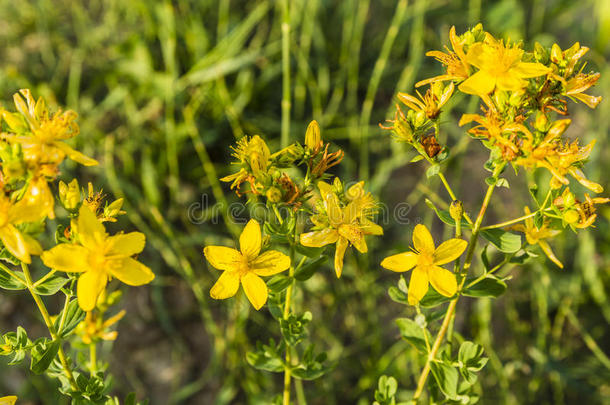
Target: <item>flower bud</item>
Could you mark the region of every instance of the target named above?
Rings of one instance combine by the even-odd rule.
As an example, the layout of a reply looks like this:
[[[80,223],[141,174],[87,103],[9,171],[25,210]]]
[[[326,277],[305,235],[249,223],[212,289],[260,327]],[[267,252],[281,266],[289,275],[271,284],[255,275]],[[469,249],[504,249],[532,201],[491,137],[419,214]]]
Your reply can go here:
[[[62,181],[59,182],[59,195],[60,201],[66,210],[73,211],[77,209],[81,201],[81,197],[80,188],[77,179],[73,179],[68,185]]]
[[[454,200],[451,204],[449,210],[450,215],[453,220],[454,218],[454,221],[458,221],[462,218],[464,211],[462,202],[459,200]]]
[[[548,127],[548,119],[545,113],[539,112],[537,115],[535,122],[535,127],[537,131],[543,132],[543,133],[547,131]]]
[[[571,119],[563,119],[561,120],[555,121],[551,126],[548,132],[548,135],[552,138],[558,138],[564,133],[567,128],[571,123]]]
[[[315,150],[318,146],[322,140],[321,139],[320,129],[319,125],[316,120],[312,120],[308,126],[305,137],[305,144],[307,148],[311,150]]]
[[[551,49],[551,55],[550,55],[552,63],[558,64],[563,61],[563,57],[562,52],[560,48],[557,44],[553,44],[552,48]]]
[[[579,213],[575,210],[572,209],[565,212],[562,217],[565,222],[569,224],[573,224],[578,222],[579,218]]]
[[[266,196],[270,203],[277,203],[281,201],[282,197],[282,191],[275,187],[270,187],[266,192]]]

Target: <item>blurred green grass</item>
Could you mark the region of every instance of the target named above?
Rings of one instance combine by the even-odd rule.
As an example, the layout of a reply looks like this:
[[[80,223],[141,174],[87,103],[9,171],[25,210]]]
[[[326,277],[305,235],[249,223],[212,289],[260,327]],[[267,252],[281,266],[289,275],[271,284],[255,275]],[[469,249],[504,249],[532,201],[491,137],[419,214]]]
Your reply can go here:
[[[130,290],[125,302],[129,315],[122,321],[118,342],[103,349],[111,357],[117,392],[136,391],[154,404],[263,403],[280,387],[278,376],[259,374],[245,363],[244,354],[257,339],[265,341],[279,332],[267,312],[253,313],[243,301],[212,302],[207,292],[218,274],[204,263],[201,247],[211,243],[230,243],[239,228],[231,220],[230,204],[238,199],[217,178],[230,172],[230,144],[245,134],[260,134],[279,147],[281,114],[281,9],[275,1],[95,1],[44,0],[16,2],[1,0],[0,11],[0,92],[7,105],[13,92],[24,87],[79,112],[81,133],[77,141],[85,153],[100,159],[101,165],[94,169],[66,166],[63,178],[89,179],[114,195],[126,197],[127,222],[146,233],[149,242],[142,258],[159,276],[152,287]],[[369,404],[380,374],[394,374],[403,389],[413,388],[418,368],[415,354],[400,340],[391,320],[405,310],[389,300],[386,290],[397,278],[380,271],[377,262],[389,252],[406,246],[412,225],[420,220],[442,231],[423,201],[423,194],[431,192],[448,201],[438,182],[424,180],[422,166],[407,164],[412,155],[377,127],[391,111],[396,91],[411,91],[414,82],[441,71],[439,65],[423,54],[446,43],[451,24],[460,32],[480,21],[495,35],[568,47],[577,40],[589,48],[589,67],[603,73],[595,94],[607,96],[609,87],[610,2],[606,0],[394,1],[347,0],[343,1],[294,0],[291,16],[291,55],[294,91],[291,140],[300,140],[310,119],[319,120],[324,138],[333,140],[347,152],[339,175],[346,180],[367,179],[370,189],[392,208],[402,202],[410,203],[409,224],[387,223],[383,242],[374,242],[367,257],[348,256],[345,274],[339,282],[327,268],[306,283],[296,302],[307,302],[314,315],[312,340],[328,351],[337,368],[322,380],[302,383],[309,404]],[[456,324],[457,335],[483,342],[491,359],[480,380],[481,403],[602,404],[610,395],[610,344],[608,288],[610,256],[609,209],[602,209],[597,229],[558,239],[555,250],[567,267],[559,272],[547,261],[516,268],[507,293],[498,300],[463,301]],[[447,174],[470,210],[474,210],[483,186],[485,152],[449,119],[477,108],[472,99],[455,100],[443,130],[453,148]],[[574,107],[572,135],[599,141],[587,169],[589,176],[607,186],[609,105],[606,99],[593,113],[582,106]],[[3,365],[0,369],[0,393],[17,393],[26,403],[59,404],[53,383]],[[35,329],[35,314],[15,294],[0,294],[0,328],[8,330],[23,322]],[[492,207],[498,217],[518,216],[527,200],[526,179],[509,178],[512,190],[499,193]],[[193,224],[188,209],[206,195],[210,206],[219,202],[218,221]]]

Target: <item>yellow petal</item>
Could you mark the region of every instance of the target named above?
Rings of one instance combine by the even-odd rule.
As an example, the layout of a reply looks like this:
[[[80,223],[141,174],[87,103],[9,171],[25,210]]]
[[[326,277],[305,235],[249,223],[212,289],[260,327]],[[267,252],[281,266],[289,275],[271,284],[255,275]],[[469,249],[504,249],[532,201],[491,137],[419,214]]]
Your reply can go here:
[[[49,250],[42,253],[41,258],[45,266],[57,270],[67,272],[83,272],[89,270],[90,268],[88,261],[89,250],[82,246],[65,243],[62,243]]]
[[[348,244],[348,240],[343,237],[339,237],[337,241],[336,246],[334,261],[334,265],[337,278],[340,278],[342,273],[344,258],[345,252],[347,248]]]
[[[110,248],[108,255],[132,256],[141,252],[145,245],[145,235],[140,232],[132,232],[125,234],[121,234],[109,237],[106,242],[110,244]]]
[[[448,297],[452,297],[457,291],[457,283],[456,279],[455,274],[441,267],[437,266],[431,266],[429,269],[428,274],[430,282],[437,292],[443,295]]]
[[[415,226],[413,233],[413,242],[415,249],[419,252],[424,252],[433,253],[435,249],[433,238],[428,230],[425,225],[419,224]]]
[[[105,228],[90,208],[83,204],[79,211],[77,226],[78,235],[82,245],[92,250],[98,249],[100,245],[106,238]]]
[[[25,263],[31,263],[31,258],[29,253],[27,249],[27,244],[25,240],[19,230],[11,224],[8,224],[0,228],[0,239],[6,248],[10,253],[21,261]]]
[[[527,82],[520,77],[513,71],[510,71],[498,77],[497,78],[496,85],[498,89],[508,91],[517,91],[527,86]]]
[[[259,254],[261,248],[262,238],[260,225],[255,219],[251,219],[247,224],[240,236],[240,249],[243,255],[247,256],[250,260],[254,258]]]
[[[320,194],[323,200],[326,200],[328,194],[332,194],[332,185],[329,184],[323,181],[319,181],[317,184],[318,188],[319,188]]]
[[[397,272],[404,272],[410,270],[417,264],[418,256],[415,252],[405,252],[387,257],[381,262],[381,266],[389,270]]]
[[[155,278],[155,276],[151,269],[134,259],[129,257],[121,259],[108,261],[107,272],[127,285],[137,286],[149,283]]]
[[[338,198],[335,194],[327,194],[327,197],[325,201],[326,208],[329,221],[332,226],[337,227],[344,222],[343,213],[341,209]]]
[[[416,267],[413,271],[411,277],[408,289],[408,301],[410,305],[417,305],[422,298],[424,297],[428,290],[428,286],[429,282],[428,277],[426,270],[420,267]]]
[[[327,228],[320,231],[316,231],[305,233],[300,235],[300,242],[303,246],[312,247],[320,247],[324,246],[328,244],[335,243],[339,237],[338,233],[335,229]]]
[[[345,238],[361,253],[366,253],[368,250],[364,236],[362,232],[358,227],[351,225],[341,225],[338,230],[340,236]]]
[[[555,255],[552,250],[550,246],[546,241],[540,240],[538,243],[541,248],[547,257],[557,265],[558,267],[563,268],[563,265]]]
[[[450,262],[458,258],[463,253],[466,248],[468,243],[464,240],[455,238],[446,241],[441,244],[434,252],[434,264],[439,265],[445,264]]]
[[[510,69],[523,78],[532,78],[544,75],[550,72],[550,69],[542,64],[536,63],[521,62],[517,64],[517,66]]]
[[[266,303],[268,296],[268,289],[264,281],[258,276],[252,272],[248,272],[241,278],[241,282],[247,297],[255,309],[258,310]]]
[[[243,258],[242,254],[238,251],[234,249],[222,246],[209,246],[204,248],[204,254],[206,258],[213,267],[220,270],[236,270],[240,263],[242,262]]]
[[[495,87],[496,83],[496,78],[490,75],[484,71],[479,71],[471,76],[463,82],[458,86],[459,90],[465,93],[469,94],[482,95],[486,95],[493,91]]]
[[[361,230],[364,234],[375,235],[383,235],[383,228],[377,224],[365,218],[362,218],[360,222],[361,222],[360,228]]]
[[[14,405],[16,402],[18,398],[15,396],[6,396],[1,398],[0,399],[0,405]]]
[[[65,143],[61,141],[57,141],[52,144],[63,152],[71,159],[86,166],[93,166],[99,164],[96,160],[91,158],[72,148]]]
[[[602,97],[600,96],[594,96],[582,93],[578,93],[571,96],[573,97],[587,105],[590,108],[595,109],[600,102],[602,101]]]
[[[271,251],[267,251],[258,256],[250,265],[251,270],[256,274],[260,276],[270,276],[286,270],[290,267],[291,262],[290,257],[278,251],[272,250]]]
[[[39,242],[31,236],[27,234],[22,234],[23,237],[26,244],[26,246],[27,250],[30,255],[41,255],[43,251],[41,246]]]
[[[219,278],[210,291],[210,296],[215,299],[224,299],[229,298],[235,295],[239,287],[239,277],[238,272],[224,271]]]
[[[100,294],[107,284],[107,275],[101,271],[87,271],[80,276],[77,283],[77,293],[79,305],[83,311],[90,311],[94,309],[98,298]]]

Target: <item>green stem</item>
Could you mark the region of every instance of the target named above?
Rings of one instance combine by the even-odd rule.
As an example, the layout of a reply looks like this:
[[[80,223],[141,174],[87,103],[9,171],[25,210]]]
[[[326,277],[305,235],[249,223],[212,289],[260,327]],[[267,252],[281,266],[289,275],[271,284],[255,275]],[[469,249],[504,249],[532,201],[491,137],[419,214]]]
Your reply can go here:
[[[96,344],[97,343],[93,342],[89,344],[90,360],[90,372],[91,376],[94,376],[97,372],[97,355]]]
[[[39,295],[35,292],[28,266],[24,263],[21,263],[22,270],[25,278],[26,285],[34,300],[43,318],[44,322],[48,329],[53,341],[58,341],[59,339],[56,333],[53,323],[46,307]],[[60,344],[58,355],[65,374],[73,390],[79,390],[63,349]]]
[[[291,348],[288,344],[286,348],[284,370],[283,404],[284,405],[290,405],[291,381]],[[286,296],[282,319],[287,320],[291,312],[292,294],[294,283],[293,279],[286,291]],[[293,245],[291,248],[291,266],[289,270],[289,277],[293,277],[295,270],[293,264],[295,250]]]
[[[48,273],[33,284],[34,287],[36,287],[43,283],[53,275],[53,274],[57,271],[52,269],[52,270],[48,272]]]
[[[451,301],[444,317],[443,322],[434,342],[431,350],[428,355],[426,363],[418,380],[417,387],[413,397],[413,402],[416,404],[424,389],[430,370],[430,363],[436,360],[436,356],[446,334],[454,314],[459,297],[459,292],[463,287],[466,279],[465,275],[470,267],[473,259],[477,241],[483,219],[489,205],[495,186],[495,184],[488,187],[482,204],[472,230],[472,234],[469,243],[465,261],[462,267],[461,275],[462,277],[458,289],[458,296]],[[504,167],[504,164],[500,164],[494,171],[494,177],[497,177]]]

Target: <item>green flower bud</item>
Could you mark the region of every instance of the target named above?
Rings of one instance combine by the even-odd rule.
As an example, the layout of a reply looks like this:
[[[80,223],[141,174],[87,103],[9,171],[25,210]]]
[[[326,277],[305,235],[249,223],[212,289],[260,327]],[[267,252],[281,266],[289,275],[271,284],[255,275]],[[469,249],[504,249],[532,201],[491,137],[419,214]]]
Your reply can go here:
[[[450,217],[456,221],[462,220],[461,219],[464,213],[463,204],[460,200],[454,200],[451,204],[449,209]]]
[[[77,179],[73,179],[68,185],[62,181],[59,182],[59,195],[60,201],[66,210],[73,211],[77,209],[81,201],[80,187],[78,183]]]

